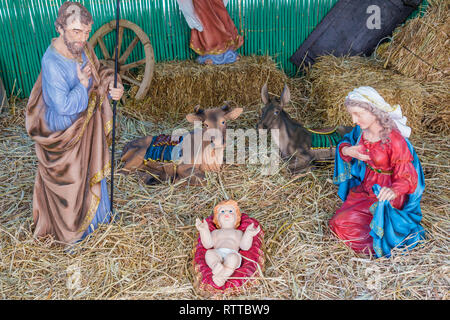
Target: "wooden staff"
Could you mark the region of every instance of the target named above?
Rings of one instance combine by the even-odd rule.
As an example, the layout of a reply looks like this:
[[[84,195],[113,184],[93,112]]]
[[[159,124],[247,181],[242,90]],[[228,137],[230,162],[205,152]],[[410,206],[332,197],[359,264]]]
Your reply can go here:
[[[115,139],[116,117],[116,110],[117,102],[115,99],[113,102],[113,116],[112,139],[112,150],[111,173],[111,187],[110,204],[112,216],[114,216],[113,204],[114,184],[114,169]],[[115,56],[115,67],[114,84],[114,88],[117,88],[118,63],[119,51],[118,53],[119,29],[120,3],[120,0],[117,0],[116,7],[116,33]]]

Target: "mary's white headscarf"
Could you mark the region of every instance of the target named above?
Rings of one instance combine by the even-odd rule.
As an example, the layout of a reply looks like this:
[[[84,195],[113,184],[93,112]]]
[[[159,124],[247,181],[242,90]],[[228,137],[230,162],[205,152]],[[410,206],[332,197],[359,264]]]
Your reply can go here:
[[[406,125],[407,119],[402,114],[401,106],[397,104],[392,106],[386,102],[383,98],[374,88],[367,86],[363,86],[353,90],[348,94],[346,98],[353,101],[359,101],[367,103],[387,113],[390,117],[395,123],[402,136],[408,139],[411,133],[411,128]]]

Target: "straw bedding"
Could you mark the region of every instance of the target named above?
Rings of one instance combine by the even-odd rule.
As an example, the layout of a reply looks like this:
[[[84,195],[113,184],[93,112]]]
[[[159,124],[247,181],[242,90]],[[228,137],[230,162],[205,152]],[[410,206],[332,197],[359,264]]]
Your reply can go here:
[[[326,224],[340,204],[336,193],[337,189],[331,182],[333,169],[330,165],[296,177],[290,176],[282,166],[275,175],[263,176],[259,165],[225,166],[222,173],[208,175],[205,187],[188,187],[175,184],[145,185],[135,176],[116,175],[115,205],[118,221],[114,224],[102,227],[91,236],[74,248],[71,255],[49,237],[36,241],[32,237],[32,191],[36,166],[33,143],[26,134],[22,113],[26,100],[15,106],[16,114],[0,119],[0,195],[0,299],[200,299],[193,287],[192,269],[192,249],[196,239],[195,218],[210,216],[213,206],[225,198],[232,198],[238,201],[242,211],[259,220],[265,232],[266,261],[264,274],[257,275],[260,285],[239,295],[235,299],[449,299],[449,281],[448,249],[449,213],[449,177],[450,157],[448,137],[432,135],[412,139],[424,167],[427,187],[422,202],[423,224],[428,233],[428,238],[424,245],[405,254],[395,253],[391,259],[373,259],[355,254],[330,233]],[[118,153],[127,141],[147,134],[171,130],[172,126],[162,122],[157,127],[149,121],[140,121],[128,116],[119,107],[118,124],[121,132],[117,142]],[[306,123],[315,123],[316,119],[302,117],[310,114],[304,107],[310,102],[301,94],[303,83],[294,80],[290,85],[293,98],[289,110],[294,117]],[[242,118],[233,123],[234,127],[253,128],[258,117],[259,103],[248,107]],[[180,126],[188,127],[187,121],[180,121]]]
[[[211,66],[207,65],[200,65],[194,61],[177,61],[165,62],[156,64],[152,81],[147,97],[139,101],[133,100],[133,94],[137,91],[137,87],[132,87],[130,91],[131,98],[126,104],[126,112],[130,115],[142,120],[158,118],[167,121],[180,120],[197,105],[204,107],[221,105],[225,101],[241,105],[258,104],[260,89],[267,79],[270,86],[280,90],[283,88],[283,83],[287,81],[287,76],[277,68],[276,64],[269,56],[245,56],[235,63],[228,65]]]
[[[227,99],[234,106],[244,107],[244,112],[239,119],[230,123],[231,128],[255,128],[261,106],[259,94],[262,85],[269,77],[269,92],[279,96],[285,81],[291,88],[292,102],[286,109],[292,117],[311,127],[327,124],[348,124],[350,120],[342,108],[345,95],[356,86],[373,85],[389,103],[400,103],[413,131],[411,139],[424,168],[426,188],[422,200],[423,225],[427,232],[427,240],[420,246],[405,254],[395,251],[390,259],[376,259],[355,254],[330,233],[327,223],[341,203],[337,195],[337,188],[331,182],[334,167],[328,165],[292,178],[283,166],[273,175],[262,175],[260,165],[226,165],[221,173],[208,174],[203,187],[189,187],[171,183],[147,186],[136,176],[115,175],[115,203],[117,222],[100,228],[70,251],[49,237],[38,240],[32,239],[32,195],[37,162],[32,141],[25,132],[23,112],[27,100],[12,103],[11,114],[0,116],[0,267],[0,299],[200,299],[193,286],[192,249],[197,237],[194,219],[209,216],[215,204],[228,197],[238,201],[242,211],[260,222],[265,234],[265,272],[257,275],[259,285],[231,299],[449,299],[450,279],[449,269],[450,193],[450,153],[446,113],[435,109],[448,99],[448,81],[427,82],[405,77],[364,58],[323,58],[313,68],[307,78],[289,79],[266,58],[244,57],[241,65],[214,68],[215,72],[209,72],[208,65],[197,69],[187,61],[157,65],[149,99],[139,103],[129,98],[126,107],[119,107],[117,135],[116,160],[125,142],[148,134],[169,133],[176,127],[191,128],[183,116],[196,105],[217,106]]]

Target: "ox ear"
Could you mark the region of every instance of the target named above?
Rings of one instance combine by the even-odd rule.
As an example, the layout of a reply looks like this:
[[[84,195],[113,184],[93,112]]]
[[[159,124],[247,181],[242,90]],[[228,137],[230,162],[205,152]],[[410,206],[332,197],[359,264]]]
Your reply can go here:
[[[198,105],[194,107],[194,113],[187,114],[186,117],[187,121],[191,123],[196,122],[194,121],[199,121],[203,122],[205,119],[205,117],[204,110],[200,108],[200,105]]]
[[[261,98],[264,105],[267,105],[269,102],[269,97],[267,85],[267,81],[262,88],[261,91]]]
[[[290,101],[290,92],[289,88],[286,83],[280,97],[280,106],[283,107],[287,105]]]
[[[234,120],[238,118],[241,114],[243,112],[243,108],[233,108],[224,115],[224,118],[227,120]]]

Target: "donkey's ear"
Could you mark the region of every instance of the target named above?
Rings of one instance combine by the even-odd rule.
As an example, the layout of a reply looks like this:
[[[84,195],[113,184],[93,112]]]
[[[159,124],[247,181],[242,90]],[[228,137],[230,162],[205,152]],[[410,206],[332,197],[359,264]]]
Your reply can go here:
[[[280,97],[280,106],[283,107],[287,105],[290,101],[290,92],[289,88],[286,83]]]
[[[263,104],[267,105],[269,102],[269,97],[267,85],[267,81],[262,88],[261,91],[261,97]]]
[[[224,115],[224,118],[227,120],[234,120],[238,118],[241,114],[243,112],[243,108],[236,108],[232,109]]]

